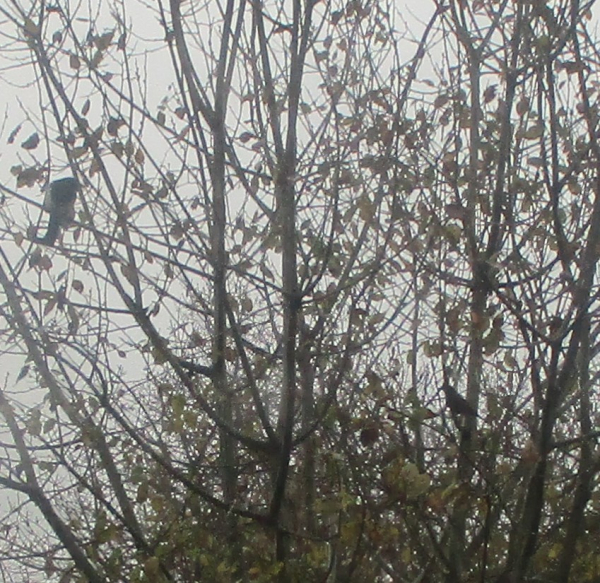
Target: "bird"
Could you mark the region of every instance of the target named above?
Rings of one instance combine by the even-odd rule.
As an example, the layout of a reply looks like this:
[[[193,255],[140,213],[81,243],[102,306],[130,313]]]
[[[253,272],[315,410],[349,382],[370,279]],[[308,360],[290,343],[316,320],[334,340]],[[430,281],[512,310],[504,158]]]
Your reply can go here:
[[[61,229],[69,226],[75,218],[75,203],[79,186],[78,181],[73,177],[66,177],[52,182],[46,190],[43,207],[49,214],[48,225],[46,234],[42,237],[36,237],[35,241],[43,245],[52,246],[54,245]]]
[[[446,405],[454,415],[462,415],[472,417],[477,417],[477,413],[469,402],[457,392],[455,388],[446,381],[445,381],[441,387],[445,395],[446,401]]]

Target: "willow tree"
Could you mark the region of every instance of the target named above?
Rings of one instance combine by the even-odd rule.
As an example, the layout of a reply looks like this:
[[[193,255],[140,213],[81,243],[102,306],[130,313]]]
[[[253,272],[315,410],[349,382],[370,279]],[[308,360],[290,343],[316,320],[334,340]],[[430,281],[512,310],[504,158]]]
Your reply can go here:
[[[598,469],[593,429],[597,406],[593,398],[598,348],[596,265],[600,248],[596,48],[589,29],[591,2],[469,2],[431,5],[425,23],[404,23],[393,2],[171,2],[101,2],[96,9],[40,2],[3,7],[4,77],[19,104],[8,137],[10,162],[2,178],[0,269],[3,365],[9,370],[0,394],[3,423],[0,483],[8,493],[0,533],[2,565],[7,580],[118,581],[527,581],[593,581],[597,576],[594,486]],[[51,248],[36,242],[48,216],[42,210],[40,187],[62,175],[74,175],[81,186],[75,223]],[[8,66],[16,54],[19,76]]]

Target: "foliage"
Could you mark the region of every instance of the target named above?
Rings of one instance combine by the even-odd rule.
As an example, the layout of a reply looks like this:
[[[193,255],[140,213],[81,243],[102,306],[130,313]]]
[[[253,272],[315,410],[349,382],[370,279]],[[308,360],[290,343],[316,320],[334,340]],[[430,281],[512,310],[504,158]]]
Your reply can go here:
[[[599,290],[596,277],[600,243],[597,46],[592,35],[592,2],[464,1],[432,4],[425,24],[405,23],[395,1],[171,2],[100,2],[98,7],[40,2],[0,6],[5,34],[3,83],[12,85],[20,111],[11,116],[0,219],[1,354],[7,374],[0,396],[2,423],[0,485],[8,492],[0,530],[0,567],[5,581],[258,581],[501,581],[591,582],[600,580],[596,448]],[[76,222],[52,248],[35,244],[41,187],[61,174],[74,174],[82,186]],[[465,416],[445,406],[441,384],[453,386],[477,414]]]

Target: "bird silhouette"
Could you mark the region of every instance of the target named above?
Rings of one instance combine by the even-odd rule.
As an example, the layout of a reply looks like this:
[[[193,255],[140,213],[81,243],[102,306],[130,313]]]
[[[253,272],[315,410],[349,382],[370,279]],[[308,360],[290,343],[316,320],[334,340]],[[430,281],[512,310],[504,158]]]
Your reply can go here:
[[[75,209],[74,207],[79,185],[77,181],[74,177],[66,177],[52,182],[46,192],[44,203],[44,208],[49,214],[48,225],[46,234],[42,237],[36,237],[35,241],[43,245],[52,246],[54,245],[61,229],[69,226],[75,218]]]
[[[445,381],[441,388],[445,395],[446,401],[446,405],[453,414],[466,416],[477,417],[477,413],[469,402],[457,392],[455,388],[446,381]]]

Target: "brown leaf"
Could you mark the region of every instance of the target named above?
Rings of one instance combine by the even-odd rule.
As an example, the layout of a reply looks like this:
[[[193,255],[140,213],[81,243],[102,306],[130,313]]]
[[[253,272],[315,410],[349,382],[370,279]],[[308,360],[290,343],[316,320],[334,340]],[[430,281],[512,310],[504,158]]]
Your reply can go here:
[[[73,158],[77,159],[82,157],[83,156],[87,153],[87,147],[83,146],[80,146],[73,148],[72,153]]]
[[[104,57],[104,53],[98,50],[99,51],[96,51],[92,58],[90,62],[90,68],[92,69],[96,69],[102,61]]]
[[[29,365],[24,365],[26,366],[23,366],[17,377],[16,382],[18,382],[24,378],[28,373],[30,369]]]
[[[43,314],[46,316],[50,314],[53,311],[57,304],[57,296],[54,296],[47,302],[44,308]]]
[[[121,269],[120,267],[121,272],[130,284],[135,285],[136,281],[136,277],[135,268],[128,264],[129,265],[121,265]]]
[[[375,426],[372,426],[365,428],[361,431],[360,436],[360,442],[364,447],[368,447],[372,445],[379,440],[379,429]]]
[[[486,104],[490,102],[495,98],[497,90],[497,85],[489,85],[484,91],[483,96],[483,100]]]
[[[122,143],[117,141],[112,141],[109,147],[111,152],[118,158],[122,158],[124,154],[125,149]]]
[[[468,211],[461,204],[457,203],[451,203],[444,206],[447,214],[449,218],[453,219],[464,220],[468,215]]]
[[[185,232],[183,226],[181,222],[177,221],[171,228],[169,233],[171,237],[172,237],[177,240],[179,240],[184,237]]]
[[[100,51],[105,51],[110,45],[112,41],[114,34],[114,30],[105,33],[99,36],[96,36],[93,40],[95,47]]]
[[[124,120],[122,118],[110,117],[110,118],[106,126],[107,133],[112,137],[116,137],[119,130],[121,126],[125,124]]]
[[[21,143],[21,147],[24,149],[28,150],[32,150],[36,148],[39,144],[40,142],[39,134],[38,136],[37,132],[28,137],[25,141]]]
[[[24,29],[27,34],[32,36],[36,36],[39,34],[40,30],[39,26],[33,22],[33,20],[29,18],[26,18],[25,21],[24,25]]]
[[[528,465],[532,465],[536,463],[540,459],[540,455],[537,447],[533,441],[529,440],[522,449],[521,454],[521,458],[524,463]]]
[[[20,131],[23,124],[19,124],[13,129],[9,135],[7,142],[9,144],[10,144],[14,143],[14,141],[17,135]]]

